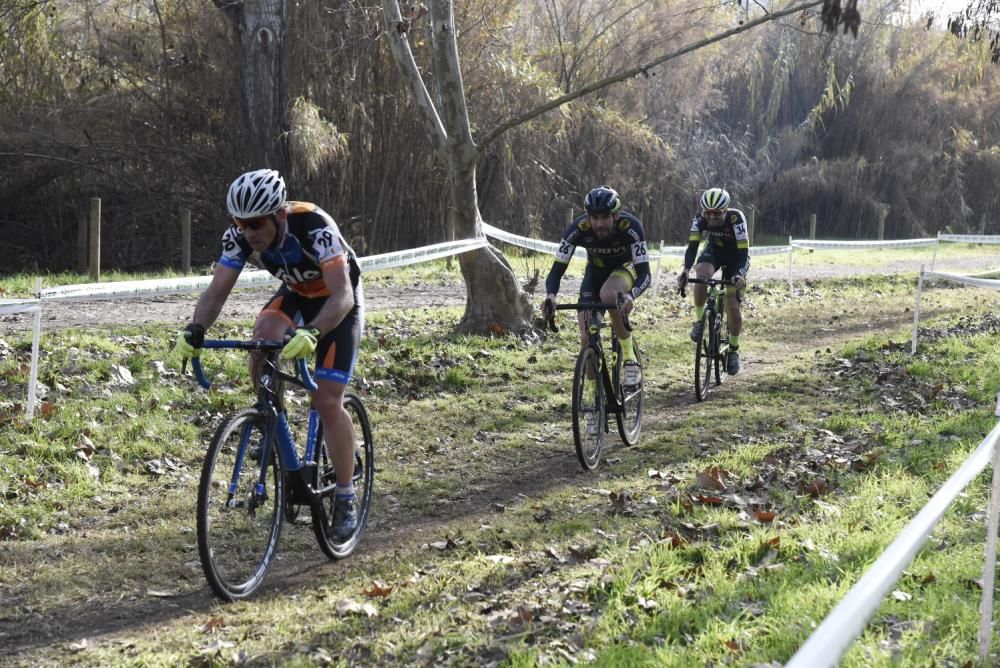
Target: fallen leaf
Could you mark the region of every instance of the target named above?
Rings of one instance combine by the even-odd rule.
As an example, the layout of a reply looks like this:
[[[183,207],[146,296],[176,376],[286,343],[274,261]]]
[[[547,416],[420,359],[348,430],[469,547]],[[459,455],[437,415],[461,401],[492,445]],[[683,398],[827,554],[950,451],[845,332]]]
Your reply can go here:
[[[150,589],[146,591],[146,595],[154,597],[167,598],[178,596],[180,594],[176,591],[166,590],[158,590]]]
[[[501,564],[507,564],[514,563],[515,559],[508,555],[493,554],[495,555],[487,555],[485,559],[494,563]]]
[[[912,598],[912,594],[899,590],[894,590],[890,595],[896,600],[905,602],[906,601],[910,601]]]
[[[370,598],[383,598],[389,596],[394,589],[394,587],[387,585],[383,582],[377,580],[374,581],[366,587],[362,589],[362,594]]]
[[[223,617],[219,616],[220,617],[214,617],[210,619],[200,628],[203,633],[209,633],[217,629],[224,627],[225,623]]]
[[[337,611],[339,616],[343,617],[349,615],[364,615],[368,617],[372,617],[377,616],[378,612],[376,608],[371,603],[360,603],[352,599],[348,598],[340,601],[337,605]]]
[[[754,516],[758,521],[766,523],[772,522],[776,518],[776,513],[769,511],[763,510],[759,510],[754,512]]]

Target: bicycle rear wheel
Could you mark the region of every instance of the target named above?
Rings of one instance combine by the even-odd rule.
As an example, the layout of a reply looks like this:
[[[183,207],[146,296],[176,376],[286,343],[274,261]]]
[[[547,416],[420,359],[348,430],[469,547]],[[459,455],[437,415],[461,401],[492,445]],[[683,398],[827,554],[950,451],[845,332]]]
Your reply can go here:
[[[336,482],[336,473],[329,459],[321,424],[317,436],[317,465],[313,486],[321,495],[324,514],[314,510],[312,514],[314,531],[321,550],[331,559],[341,559],[350,555],[360,540],[369,515],[373,498],[374,464],[374,445],[370,421],[365,408],[359,397],[349,392],[344,396],[344,408],[352,419],[355,437],[355,463],[353,482],[357,500],[358,522],[356,530],[346,539],[338,538],[334,532],[334,486]]]
[[[640,384],[636,387],[626,387],[620,383],[623,376],[623,361],[620,355],[616,365],[616,381],[621,401],[620,412],[616,413],[616,418],[619,435],[625,444],[631,446],[636,444],[641,430],[641,411],[644,392],[644,378],[643,357],[633,334],[632,338],[635,355],[640,367]]]
[[[579,461],[585,470],[592,470],[597,466],[602,451],[607,419],[603,379],[601,377],[601,358],[595,347],[587,346],[579,354],[574,373],[572,411],[574,440]]]
[[[199,555],[205,575],[214,592],[222,599],[232,601],[245,598],[254,592],[261,583],[276,553],[282,526],[285,487],[277,452],[267,444],[265,417],[251,407],[232,415],[219,426],[206,452],[199,487],[197,510],[197,528]],[[261,485],[261,461],[268,462]]]
[[[695,394],[698,401],[703,401],[707,396],[712,373],[711,330],[711,325],[713,321],[711,311],[704,316],[706,326],[703,330],[700,338],[695,344]]]

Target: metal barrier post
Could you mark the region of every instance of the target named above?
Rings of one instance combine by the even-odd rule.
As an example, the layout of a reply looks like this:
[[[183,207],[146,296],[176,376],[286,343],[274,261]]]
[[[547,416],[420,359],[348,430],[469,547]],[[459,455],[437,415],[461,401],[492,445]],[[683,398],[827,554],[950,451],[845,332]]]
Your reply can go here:
[[[987,661],[991,635],[997,543],[998,521],[1000,514],[1000,447],[995,446],[992,456],[993,475],[987,521],[986,552],[982,580],[982,595],[980,605],[979,652],[980,665],[988,665]],[[1000,401],[994,413],[1000,416]]]
[[[931,271],[934,271],[936,262],[936,257],[940,243],[940,238],[941,234],[939,230],[937,233],[937,243],[935,244],[933,256],[932,255]]]
[[[41,327],[41,316],[42,308],[40,302],[38,308],[35,312],[33,327],[32,348],[29,378],[27,404],[27,420],[33,419],[36,394],[39,360],[40,335]],[[41,287],[42,281],[41,277],[37,277],[35,283],[35,298],[41,300]]]
[[[788,274],[787,278],[788,282],[789,293],[792,291],[792,268],[794,249],[792,236],[790,235],[788,238],[789,252]]]
[[[918,279],[917,293],[916,294],[914,311],[913,328],[911,350],[911,354],[915,354],[917,347],[918,326],[920,302],[924,279],[924,265],[921,265],[920,273]]]

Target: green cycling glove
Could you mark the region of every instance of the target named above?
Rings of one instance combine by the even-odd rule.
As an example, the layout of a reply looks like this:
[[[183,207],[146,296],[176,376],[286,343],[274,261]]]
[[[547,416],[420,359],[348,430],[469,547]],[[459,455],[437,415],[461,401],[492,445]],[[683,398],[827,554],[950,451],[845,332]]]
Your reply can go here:
[[[191,323],[183,330],[178,333],[176,341],[175,348],[183,358],[193,358],[199,356],[204,342],[205,334],[205,329],[201,324]]]
[[[280,357],[283,359],[292,359],[296,360],[309,357],[314,353],[317,345],[317,341],[320,335],[320,330],[313,328],[298,328],[295,332],[293,337],[287,342],[282,350]]]

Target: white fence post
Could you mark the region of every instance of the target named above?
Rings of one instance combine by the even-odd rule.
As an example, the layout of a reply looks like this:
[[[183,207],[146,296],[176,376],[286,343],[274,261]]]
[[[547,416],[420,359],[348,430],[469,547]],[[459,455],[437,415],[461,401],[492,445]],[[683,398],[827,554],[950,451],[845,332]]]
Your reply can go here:
[[[792,236],[790,235],[788,238],[789,252],[788,275],[788,284],[789,292],[793,291],[792,290],[792,268],[794,249]]]
[[[992,457],[993,475],[987,521],[986,552],[982,578],[982,596],[980,605],[979,654],[980,665],[988,665],[987,660],[991,636],[993,605],[993,594],[995,574],[997,543],[998,519],[1000,515],[1000,447],[995,446]],[[995,412],[1000,412],[999,403]]]
[[[911,351],[911,355],[916,353],[917,345],[919,310],[924,278],[924,265],[921,265],[920,273],[918,279],[918,283],[915,301],[912,338]]]
[[[938,242],[935,245],[934,252],[932,256],[931,271],[934,271],[936,264],[936,257],[940,243],[940,238],[941,234],[939,230],[936,237]]]
[[[29,421],[33,419],[36,394],[38,372],[42,305],[39,301],[38,308],[35,312],[33,327],[32,347],[27,400],[27,418]],[[42,281],[41,277],[36,277],[35,286],[35,297],[40,300],[41,296],[41,287]]]

